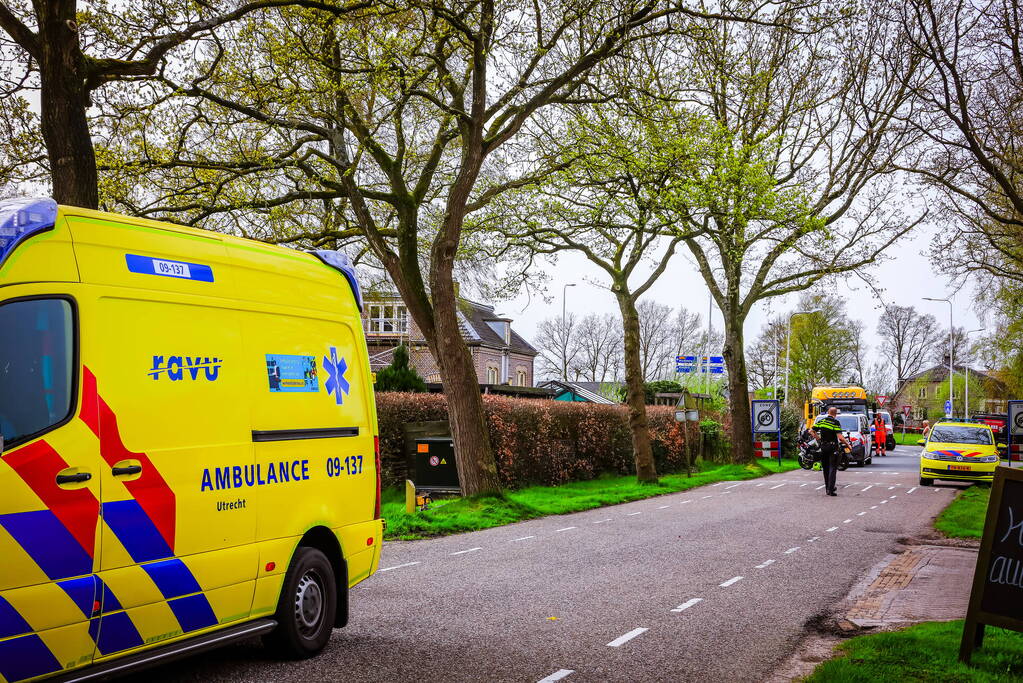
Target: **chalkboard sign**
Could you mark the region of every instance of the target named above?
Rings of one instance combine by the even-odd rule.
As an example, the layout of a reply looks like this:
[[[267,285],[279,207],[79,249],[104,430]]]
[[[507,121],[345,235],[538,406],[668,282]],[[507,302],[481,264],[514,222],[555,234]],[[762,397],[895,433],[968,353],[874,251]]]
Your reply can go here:
[[[999,466],[996,470],[971,595],[960,651],[960,660],[968,663],[974,649],[982,645],[985,625],[989,625],[1023,632],[1023,471]]]

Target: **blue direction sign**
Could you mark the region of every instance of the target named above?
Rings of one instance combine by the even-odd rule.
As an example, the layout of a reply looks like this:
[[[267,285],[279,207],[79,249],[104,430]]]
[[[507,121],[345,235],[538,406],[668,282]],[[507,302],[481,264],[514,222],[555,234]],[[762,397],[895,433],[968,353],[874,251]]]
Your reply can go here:
[[[676,357],[676,372],[684,374],[692,373],[711,374],[724,374],[725,370],[723,356],[708,356],[680,355]]]

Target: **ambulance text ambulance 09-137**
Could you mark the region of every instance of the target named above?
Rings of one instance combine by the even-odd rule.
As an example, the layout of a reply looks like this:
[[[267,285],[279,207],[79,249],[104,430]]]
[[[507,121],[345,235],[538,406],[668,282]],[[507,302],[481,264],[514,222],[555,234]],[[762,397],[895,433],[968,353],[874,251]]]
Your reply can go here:
[[[377,571],[382,533],[377,422],[366,345],[360,321],[361,298],[354,271],[345,256],[334,252],[305,253],[200,230],[57,205],[47,198],[0,201],[0,679],[11,681],[56,675],[79,681],[257,634],[292,658],[316,654],[348,617],[348,589]]]

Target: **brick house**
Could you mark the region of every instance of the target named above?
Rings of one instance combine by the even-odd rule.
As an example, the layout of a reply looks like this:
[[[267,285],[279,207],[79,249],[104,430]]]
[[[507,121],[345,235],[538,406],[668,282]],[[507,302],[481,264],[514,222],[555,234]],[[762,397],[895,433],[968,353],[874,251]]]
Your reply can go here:
[[[510,385],[520,387],[532,387],[534,379],[534,361],[538,351],[512,329],[512,319],[497,314],[492,306],[459,298],[459,320],[462,333],[473,359],[479,383],[483,385]],[[410,363],[429,384],[441,382],[439,370],[422,334],[399,296],[391,294],[372,294],[365,298],[362,315],[372,370],[378,371],[392,362],[394,349],[401,343],[409,348]]]
[[[948,367],[947,362],[903,379],[896,394],[890,402],[892,412],[897,411],[904,405],[912,405],[911,419],[918,422],[924,419],[933,420],[944,416],[944,401],[948,395]],[[1007,411],[1008,390],[1005,384],[991,373],[970,368],[970,400],[969,413],[1003,413]],[[953,365],[956,395],[954,401],[954,415],[961,416],[965,412],[963,408],[964,391],[963,380],[966,370],[965,366]]]

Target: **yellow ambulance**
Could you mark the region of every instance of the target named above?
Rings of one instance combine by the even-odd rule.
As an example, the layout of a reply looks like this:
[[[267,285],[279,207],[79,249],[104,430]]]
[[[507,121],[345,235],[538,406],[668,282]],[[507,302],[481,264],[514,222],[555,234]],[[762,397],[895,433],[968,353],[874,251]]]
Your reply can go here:
[[[377,422],[366,345],[360,320],[361,297],[353,266],[338,252],[305,253],[196,229],[62,206],[46,198],[0,201],[0,680],[13,681],[63,674],[72,681],[104,676],[257,634],[287,657],[317,654],[348,617],[348,590],[378,568],[382,532]]]

